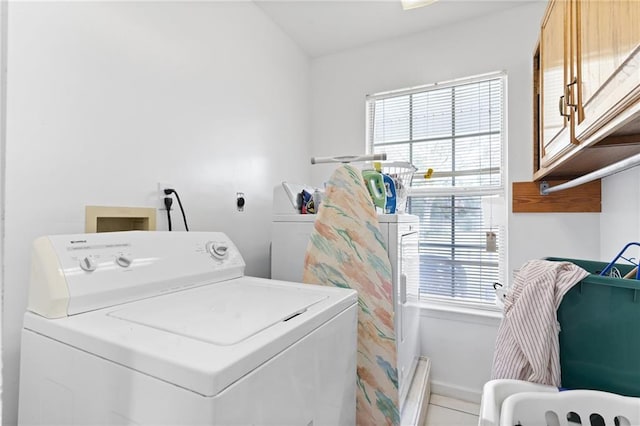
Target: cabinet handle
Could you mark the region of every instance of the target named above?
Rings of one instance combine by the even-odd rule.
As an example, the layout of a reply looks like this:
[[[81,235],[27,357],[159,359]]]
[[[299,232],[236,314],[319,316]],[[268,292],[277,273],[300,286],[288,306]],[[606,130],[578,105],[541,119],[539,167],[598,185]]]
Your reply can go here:
[[[565,90],[565,96],[567,101],[566,106],[571,107],[576,111],[577,111],[577,104],[575,103],[570,103],[569,100],[574,98],[570,95],[572,95],[571,86],[575,85],[577,84],[577,80],[575,77],[572,82],[566,85]]]
[[[568,114],[564,113],[564,108],[565,104],[564,101],[565,97],[563,94],[559,99],[559,114],[562,116],[567,118],[568,119],[570,118],[570,114]]]

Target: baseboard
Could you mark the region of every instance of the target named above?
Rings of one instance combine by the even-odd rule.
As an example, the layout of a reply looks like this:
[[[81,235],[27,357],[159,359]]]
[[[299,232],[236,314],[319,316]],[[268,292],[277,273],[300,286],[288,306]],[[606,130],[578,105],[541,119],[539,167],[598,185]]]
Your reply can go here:
[[[405,426],[414,425],[423,425],[426,419],[426,415],[431,393],[430,376],[431,363],[429,358],[424,357],[420,357],[418,361],[404,405],[401,417],[401,425]]]
[[[476,403],[480,404],[483,391],[464,387],[457,386],[442,382],[436,381],[431,381],[431,391],[436,394],[448,397]]]

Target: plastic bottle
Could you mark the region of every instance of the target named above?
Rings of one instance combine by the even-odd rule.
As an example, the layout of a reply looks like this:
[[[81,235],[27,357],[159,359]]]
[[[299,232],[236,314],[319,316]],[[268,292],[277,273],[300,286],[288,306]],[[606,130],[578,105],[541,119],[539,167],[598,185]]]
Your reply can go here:
[[[321,205],[323,196],[322,192],[318,189],[315,189],[314,192],[313,197],[316,215],[318,213]]]

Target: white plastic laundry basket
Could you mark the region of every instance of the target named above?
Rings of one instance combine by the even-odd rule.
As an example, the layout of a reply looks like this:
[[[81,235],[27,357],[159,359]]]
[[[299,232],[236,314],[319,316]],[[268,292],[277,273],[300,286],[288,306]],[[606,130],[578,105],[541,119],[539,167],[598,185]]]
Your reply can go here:
[[[500,426],[513,426],[517,425],[526,426],[563,426],[580,424],[584,426],[623,426],[640,425],[640,399],[605,392],[589,390],[571,390],[555,393],[527,392],[518,393],[508,397],[502,404]]]
[[[605,392],[589,390],[572,390],[559,392],[553,387],[512,380],[492,380],[485,385],[483,392],[479,426],[577,426],[629,426],[640,425],[640,398],[627,397]]]

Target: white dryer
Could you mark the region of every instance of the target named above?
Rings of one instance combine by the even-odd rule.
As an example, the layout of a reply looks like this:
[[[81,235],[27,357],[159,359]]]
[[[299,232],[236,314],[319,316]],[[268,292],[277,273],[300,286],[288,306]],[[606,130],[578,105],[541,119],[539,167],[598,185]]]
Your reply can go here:
[[[355,423],[356,333],[356,293],[350,290],[298,284],[243,276],[245,264],[235,245],[222,233],[121,232],[100,234],[63,235],[39,238],[34,245],[28,309],[22,334],[19,410],[19,424],[202,425],[286,425],[350,425]]]
[[[378,218],[383,240],[386,246],[392,269],[392,278],[394,301],[394,323],[396,335],[397,361],[400,409],[402,410],[413,379],[420,356],[419,311],[418,305],[419,277],[419,217],[408,214],[379,214]],[[314,224],[315,215],[289,214],[274,214],[272,223],[271,266],[271,279],[298,281],[302,279],[305,253]]]

